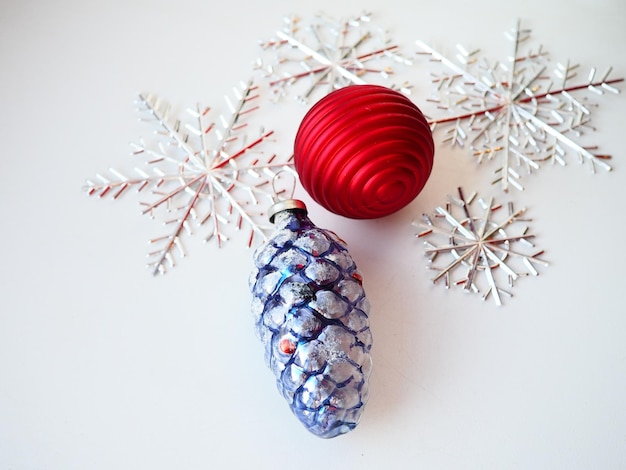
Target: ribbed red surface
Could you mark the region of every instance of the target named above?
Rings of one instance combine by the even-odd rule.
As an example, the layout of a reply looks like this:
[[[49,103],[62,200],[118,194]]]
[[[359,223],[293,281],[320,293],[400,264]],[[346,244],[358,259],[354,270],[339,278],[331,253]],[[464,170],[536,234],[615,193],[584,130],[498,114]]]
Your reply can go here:
[[[385,87],[373,85],[355,85],[336,90],[325,97],[313,106],[303,119],[295,139],[294,150],[295,166],[304,188],[315,201],[334,213],[351,218],[366,219],[386,216],[404,207],[414,199],[424,186],[430,174],[433,163],[434,145],[430,129],[421,111],[406,96]]]

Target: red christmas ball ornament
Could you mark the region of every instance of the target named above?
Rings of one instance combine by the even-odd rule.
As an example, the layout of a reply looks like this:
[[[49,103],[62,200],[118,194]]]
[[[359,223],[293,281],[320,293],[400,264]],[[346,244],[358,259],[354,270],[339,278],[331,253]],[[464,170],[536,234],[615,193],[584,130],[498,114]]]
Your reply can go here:
[[[315,104],[304,117],[296,136],[294,147],[294,162],[303,187],[316,202],[332,212],[354,219],[367,219],[386,216],[406,206],[416,197],[425,185],[433,166],[434,145],[430,128],[420,109],[404,95],[385,87],[374,85],[353,85],[332,92]]]

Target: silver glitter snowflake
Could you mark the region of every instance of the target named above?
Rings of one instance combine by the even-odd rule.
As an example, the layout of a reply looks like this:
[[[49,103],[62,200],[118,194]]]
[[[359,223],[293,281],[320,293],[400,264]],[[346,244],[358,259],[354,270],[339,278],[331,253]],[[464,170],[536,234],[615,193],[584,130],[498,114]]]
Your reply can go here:
[[[529,221],[523,218],[525,208],[515,211],[512,204],[508,204],[508,215],[497,218],[503,206],[494,204],[493,198],[487,201],[473,194],[466,199],[460,187],[456,198],[449,196],[446,205],[437,207],[433,216],[425,215],[423,222],[413,224],[424,228],[417,237],[426,237],[425,252],[429,260],[429,268],[438,272],[433,279],[435,283],[443,279],[445,286],[461,286],[465,291],[482,294],[483,300],[491,296],[497,305],[502,305],[502,294],[512,296],[511,292],[502,286],[506,283],[509,290],[520,277],[530,275],[537,276],[538,272],[535,265],[548,265],[540,257],[544,251],[536,251],[532,240],[534,236],[526,225],[519,223]],[[443,243],[437,245],[430,241],[431,238],[444,239]],[[443,257],[445,261],[443,265],[436,265]],[[475,202],[479,205],[479,210],[472,207]]]
[[[363,14],[355,18],[339,20],[319,15],[305,25],[298,17],[286,17],[284,27],[276,32],[274,38],[260,43],[265,52],[258,64],[269,78],[271,86],[278,98],[287,95],[292,87],[299,85],[294,93],[300,101],[306,103],[317,90],[324,94],[347,85],[368,83],[365,76],[376,76],[387,80],[393,72],[391,67],[395,63],[412,63],[400,54],[398,46],[393,44],[384,30],[371,26],[371,14]],[[387,85],[406,93],[410,93],[407,83],[400,85]]]
[[[251,82],[242,84],[234,90],[235,101],[226,98],[230,114],[221,114],[219,124],[210,121],[210,108],[198,105],[193,109],[188,109],[184,121],[172,116],[170,105],[153,95],[140,95],[137,104],[141,119],[156,127],[153,138],[132,144],[134,155],[141,158],[143,165],[125,173],[111,168],[107,174],[99,174],[84,185],[87,194],[101,197],[110,196],[116,199],[132,187],[143,196],[140,200],[143,214],[162,219],[168,232],[149,241],[155,248],[149,255],[148,265],[157,275],[174,266],[176,256],[185,256],[182,238],[193,234],[196,230],[203,232],[205,241],[214,239],[219,247],[233,231],[246,228],[250,231],[246,238],[249,247],[257,238],[265,241],[272,228],[267,222],[263,212],[271,203],[273,194],[272,183],[277,173],[291,165],[277,160],[275,155],[262,152],[263,144],[269,140],[273,132],[262,130],[253,137],[249,137],[247,125],[244,118],[255,109],[256,88]]]
[[[587,130],[594,130],[590,125],[592,103],[578,92],[586,91],[594,95],[601,95],[605,92],[618,93],[615,83],[623,81],[623,78],[610,79],[611,68],[599,76],[595,68],[590,70],[585,80],[574,82],[579,65],[569,63],[557,64],[551,74],[546,52],[539,46],[535,49],[529,48],[530,30],[520,28],[519,21],[508,37],[512,42],[512,54],[506,61],[491,63],[479,57],[479,51],[469,51],[458,45],[457,61],[450,60],[420,41],[416,42],[424,54],[429,55],[433,61],[441,63],[446,69],[443,73],[432,75],[437,90],[431,99],[445,115],[429,118],[433,129],[440,126],[445,128],[444,141],[453,145],[468,146],[480,162],[493,159],[499,161],[494,184],[499,183],[505,192],[511,187],[523,189],[520,182],[521,172],[530,173],[538,169],[543,162],[551,162],[565,165],[567,154],[575,155],[581,163],[586,163],[594,173],[597,167],[609,171],[611,167],[607,161],[611,156],[595,152],[595,147],[589,148],[575,142],[574,138],[579,137]]]

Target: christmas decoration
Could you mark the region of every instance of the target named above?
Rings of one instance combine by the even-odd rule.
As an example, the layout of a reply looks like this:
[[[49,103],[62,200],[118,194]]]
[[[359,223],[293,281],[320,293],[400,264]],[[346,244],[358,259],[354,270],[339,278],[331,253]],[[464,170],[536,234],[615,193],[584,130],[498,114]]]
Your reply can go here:
[[[85,189],[89,195],[119,197],[129,189],[134,188],[146,198],[141,201],[143,215],[162,218],[169,232],[149,242],[156,247],[149,255],[149,265],[154,274],[165,273],[168,267],[174,266],[176,254],[185,256],[182,237],[202,228],[206,240],[214,239],[219,247],[227,239],[230,232],[248,227],[247,245],[252,245],[254,239],[266,240],[266,232],[272,228],[265,223],[264,209],[272,202],[271,182],[277,172],[290,166],[287,162],[280,162],[275,155],[261,152],[262,146],[273,133],[262,129],[250,139],[245,117],[255,109],[256,87],[249,81],[234,90],[236,101],[226,100],[231,113],[221,115],[221,126],[209,121],[210,108],[198,105],[195,109],[188,109],[188,122],[172,117],[170,105],[153,95],[139,95],[138,109],[143,119],[155,125],[156,132],[153,140],[133,144],[134,154],[143,158],[145,166],[126,173],[111,169],[109,175],[98,174],[95,180],[88,180]]]
[[[458,188],[458,197],[448,197],[447,205],[437,207],[433,216],[424,215],[424,221],[417,225],[424,228],[418,237],[437,237],[446,239],[444,244],[437,245],[425,240],[425,252],[432,264],[431,269],[438,271],[432,282],[443,279],[446,286],[462,286],[466,292],[482,293],[483,300],[491,296],[497,305],[502,305],[501,294],[512,296],[511,292],[501,287],[504,277],[508,282],[508,287],[512,288],[515,280],[526,275],[539,275],[535,264],[548,265],[540,257],[544,251],[537,251],[528,254],[524,251],[535,248],[532,242],[534,236],[526,225],[514,232],[512,230],[515,223],[529,221],[522,218],[526,209],[515,211],[512,204],[508,204],[509,215],[499,218],[495,217],[504,206],[494,204],[493,198],[487,201],[481,198],[477,198],[475,193],[465,199],[462,189]],[[448,260],[443,266],[434,266],[434,262],[440,255]],[[475,212],[472,207],[473,202],[478,202],[480,209]],[[459,277],[453,278],[454,273],[462,272]]]
[[[362,278],[343,241],[330,231],[318,228],[308,219],[305,205],[300,201],[291,199],[279,202],[270,209],[270,219],[277,225],[273,236],[254,253],[255,266],[250,278],[250,287],[253,294],[252,310],[256,325],[257,334],[264,344],[266,362],[276,377],[278,389],[288,402],[293,412],[310,432],[324,438],[329,438],[351,431],[358,423],[369,394],[368,378],[372,367],[370,353],[372,339],[368,323],[369,304],[362,287]]]
[[[585,91],[592,95],[601,95],[605,92],[618,93],[614,85],[624,78],[609,79],[611,68],[601,74],[592,68],[584,81],[574,83],[578,66],[568,62],[557,64],[551,76],[548,69],[547,54],[540,46],[535,49],[529,48],[530,30],[521,29],[519,21],[509,36],[513,46],[512,56],[505,61],[491,64],[479,58],[478,51],[468,52],[464,47],[458,46],[458,64],[420,41],[416,44],[435,62],[441,63],[447,70],[439,74],[432,74],[437,91],[430,101],[436,103],[438,109],[447,112],[441,116],[430,118],[432,128],[445,127],[444,141],[453,145],[468,146],[480,162],[497,159],[500,163],[493,184],[498,183],[505,192],[511,187],[522,190],[521,172],[532,173],[544,162],[555,162],[564,166],[567,154],[573,154],[595,172],[597,167],[607,170],[612,169],[607,161],[611,156],[595,152],[596,147],[586,147],[573,140],[590,128],[591,106],[583,97],[577,99],[578,92]]]
[[[387,80],[392,73],[392,67],[394,63],[410,64],[411,62],[400,54],[398,46],[391,43],[385,32],[372,26],[370,14],[365,13],[357,17],[343,20],[338,20],[321,15],[317,16],[311,21],[302,25],[299,17],[286,17],[284,27],[276,32],[275,38],[261,42],[266,57],[259,60],[258,66],[264,70],[278,99],[290,93],[290,88],[296,86],[297,99],[305,103],[320,89],[325,93],[352,84],[366,84],[364,76],[381,78]],[[409,94],[409,86],[405,83],[391,86]]]
[[[374,218],[388,215],[404,207],[414,199],[426,183],[433,165],[434,146],[430,129],[420,110],[404,95],[384,87],[375,85],[354,85],[334,91],[315,104],[303,119],[297,134],[294,147],[294,163],[303,186],[314,200],[332,212],[351,218]]]

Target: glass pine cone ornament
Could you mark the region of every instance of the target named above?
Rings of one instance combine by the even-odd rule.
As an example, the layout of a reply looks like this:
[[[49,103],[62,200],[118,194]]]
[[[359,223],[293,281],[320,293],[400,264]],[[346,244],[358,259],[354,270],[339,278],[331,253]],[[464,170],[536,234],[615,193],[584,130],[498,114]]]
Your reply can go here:
[[[427,182],[433,166],[434,146],[431,129],[419,108],[404,95],[388,88],[376,85],[353,85],[333,91],[315,104],[303,118],[296,136],[294,147],[294,163],[303,187],[315,201],[330,211],[343,216],[356,219],[368,219],[382,217],[398,211],[414,200]]]
[[[362,278],[344,242],[332,232],[317,227],[308,218],[305,204],[298,200],[281,201],[270,208],[270,219],[275,225],[275,232],[268,241],[257,249],[254,255],[254,268],[250,278],[250,288],[253,294],[252,309],[257,335],[265,345],[265,361],[275,376],[278,389],[288,403],[292,411],[310,432],[322,438],[332,438],[350,431],[358,424],[369,394],[368,380],[372,366],[370,353],[372,341],[368,318],[369,304],[362,286]]]

